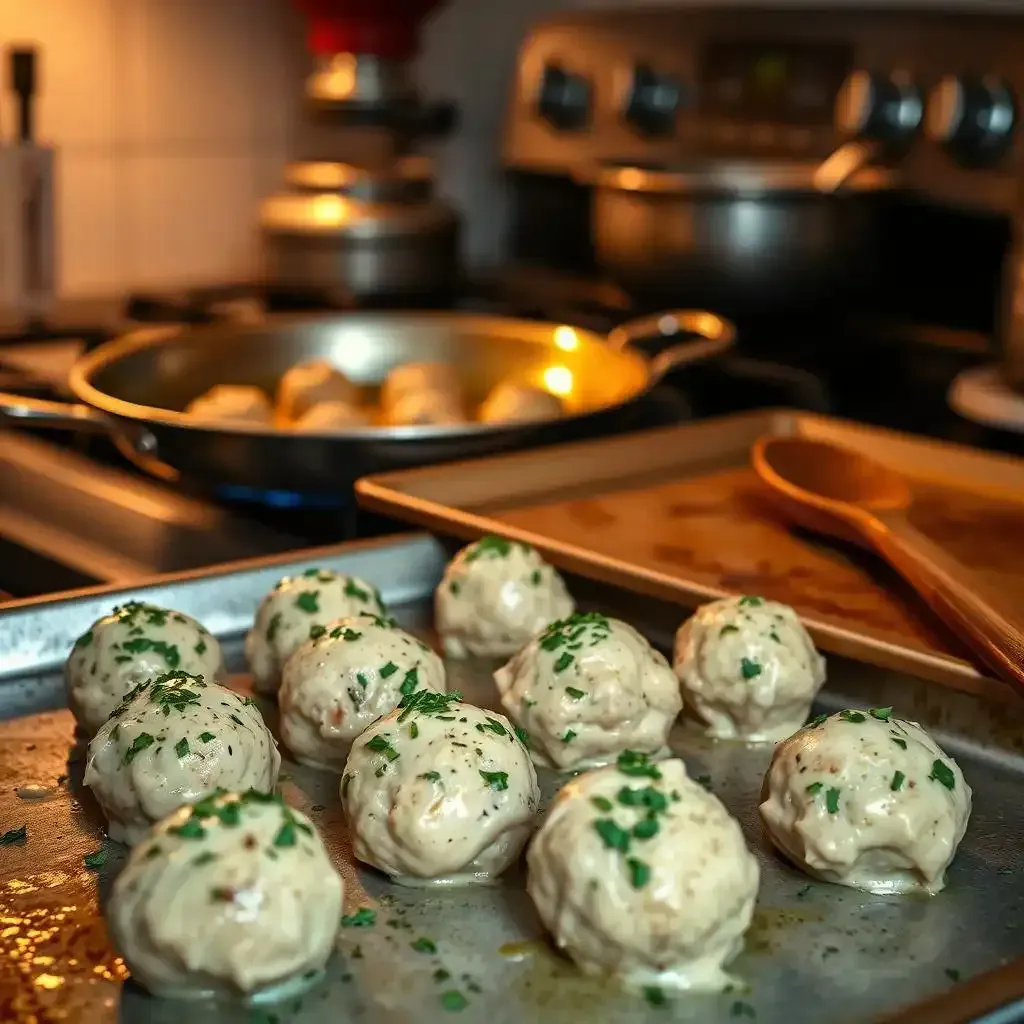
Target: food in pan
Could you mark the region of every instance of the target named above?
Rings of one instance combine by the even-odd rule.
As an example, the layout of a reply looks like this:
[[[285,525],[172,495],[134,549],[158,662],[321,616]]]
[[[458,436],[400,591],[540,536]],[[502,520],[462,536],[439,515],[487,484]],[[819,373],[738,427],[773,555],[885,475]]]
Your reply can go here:
[[[958,766],[918,724],[893,717],[891,707],[846,711],[816,719],[777,747],[762,788],[761,818],[773,843],[792,862],[816,878],[880,894],[919,891],[935,893],[944,888],[946,872],[965,833],[971,809],[971,791]]]
[[[405,393],[395,402],[385,407],[385,420],[388,425],[395,426],[411,425],[416,426],[448,426],[466,422],[466,417],[461,405],[455,396],[447,392],[436,390],[423,390]]]
[[[629,986],[706,990],[721,990],[732,981],[723,969],[740,951],[752,917],[759,884],[759,865],[746,846],[740,827],[716,797],[688,777],[682,760],[673,759],[655,765],[638,753],[624,752],[616,765],[579,775],[559,793],[529,848],[527,889],[541,919],[556,943],[586,974],[615,977]]]
[[[717,738],[762,741],[780,740],[790,735],[806,721],[813,699],[825,682],[825,661],[791,607],[758,597],[746,596],[723,599],[704,605],[680,627],[675,639],[674,664],[688,709],[705,724],[707,733]]]
[[[379,593],[372,585],[354,576],[340,575],[328,570],[311,568],[300,576],[283,578],[265,597],[258,608],[254,624],[245,640],[245,653],[253,678],[253,685],[260,692],[273,696],[277,692],[284,662],[301,643],[336,620],[363,613],[383,616],[387,613]]]
[[[534,766],[522,739],[504,717],[460,702],[458,693],[438,694],[423,688],[404,698],[399,709],[374,723],[355,741],[342,777],[340,791],[357,858],[382,870],[395,881],[406,885],[486,883],[501,874],[516,860],[532,829],[540,797]]]
[[[458,658],[469,656],[507,656],[517,651],[550,622],[571,615],[575,606],[560,575],[530,546],[498,537],[487,536],[461,550],[449,564],[435,594],[435,624],[447,655]]]
[[[393,368],[386,377],[381,389],[381,404],[386,411],[397,404],[400,400],[408,395],[425,392],[438,392],[448,397],[452,404],[459,406],[462,402],[462,391],[457,368],[453,365],[441,363],[407,363]]]
[[[98,620],[77,639],[65,667],[68,705],[82,730],[89,735],[94,734],[134,686],[141,682],[176,669],[214,679],[224,671],[220,644],[196,620],[179,612],[149,604],[132,601],[114,609],[111,614]]]
[[[273,410],[269,398],[260,388],[244,385],[223,384],[214,387],[188,404],[184,412],[200,420],[239,422],[270,425],[273,421]]]
[[[499,384],[491,391],[479,410],[478,417],[481,421],[486,423],[543,421],[560,417],[564,411],[561,400],[549,392],[537,387],[511,382],[504,382]]]
[[[294,651],[284,665],[279,698],[282,741],[300,762],[337,771],[344,766],[352,741],[375,720],[395,709],[403,697],[422,689],[443,692],[446,688],[444,664],[430,648],[402,630],[391,619],[366,615],[343,619],[317,631]]]
[[[312,432],[366,426],[370,419],[362,409],[354,405],[339,401],[318,402],[294,422],[294,427],[298,430]]]
[[[231,690],[180,670],[137,685],[114,711],[89,744],[84,779],[107,818],[110,838],[131,845],[138,843],[152,824],[184,804],[205,798],[218,789],[272,791],[276,783],[281,760],[276,743],[254,703]]]
[[[358,391],[345,375],[325,360],[314,360],[292,366],[281,378],[278,384],[276,403],[279,416],[287,421],[295,421],[300,419],[319,403],[342,403],[350,406],[358,404]]]
[[[665,755],[668,735],[683,706],[678,683],[665,657],[630,625],[595,612],[579,613],[550,624],[494,675],[505,711],[531,736],[531,750],[536,763],[566,771],[607,764],[626,748],[657,756]]]
[[[279,796],[250,791],[239,794],[219,791],[196,803],[177,809],[149,831],[115,881],[106,913],[111,933],[135,980],[157,995],[177,997],[221,993],[271,997],[292,994],[323,968],[332,950],[342,907],[343,886],[313,825],[301,812],[284,804]]]

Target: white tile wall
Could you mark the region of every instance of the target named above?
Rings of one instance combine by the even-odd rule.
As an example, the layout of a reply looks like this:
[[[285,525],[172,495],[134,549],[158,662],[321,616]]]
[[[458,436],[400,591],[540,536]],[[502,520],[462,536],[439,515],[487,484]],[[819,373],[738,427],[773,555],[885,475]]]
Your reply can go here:
[[[109,294],[136,286],[174,286],[244,277],[256,269],[255,203],[276,184],[299,127],[301,85],[306,66],[300,23],[288,0],[0,0],[0,44],[36,43],[42,51],[42,88],[38,120],[40,136],[60,147],[60,269],[64,294],[73,296]],[[449,0],[428,26],[419,71],[427,93],[457,100],[463,117],[458,135],[439,148],[443,187],[467,215],[467,252],[472,262],[491,261],[500,255],[502,192],[496,157],[506,94],[519,41],[532,21],[559,8],[620,5],[624,0]],[[11,129],[13,114],[8,96],[0,99],[0,134]],[[969,6],[1024,6],[1024,0],[963,0]],[[932,0],[892,0],[928,5]]]

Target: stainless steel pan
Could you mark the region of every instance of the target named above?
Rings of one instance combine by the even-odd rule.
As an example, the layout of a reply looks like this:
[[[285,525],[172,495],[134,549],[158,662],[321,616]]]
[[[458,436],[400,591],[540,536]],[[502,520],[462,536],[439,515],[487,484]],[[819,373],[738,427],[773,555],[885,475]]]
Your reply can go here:
[[[68,384],[78,403],[47,402],[0,393],[0,416],[29,426],[91,429],[110,433],[124,453],[147,470],[170,480],[179,475],[207,487],[229,486],[320,493],[343,491],[368,472],[468,457],[595,434],[675,368],[718,355],[734,344],[735,332],[728,322],[707,312],[677,311],[626,324],[606,337],[566,325],[452,313],[358,313],[271,318],[258,323],[141,330],[100,346],[73,366]],[[255,425],[199,423],[182,412],[188,402],[218,383],[256,384],[272,395],[279,377],[295,363],[324,357],[369,391],[377,388],[391,368],[406,362],[445,362],[458,366],[470,400],[481,400],[495,383],[508,379],[539,384],[563,397],[569,414],[557,421],[506,425],[474,423],[452,427],[371,427],[313,434]],[[676,335],[690,337],[649,358],[633,346],[638,341]]]

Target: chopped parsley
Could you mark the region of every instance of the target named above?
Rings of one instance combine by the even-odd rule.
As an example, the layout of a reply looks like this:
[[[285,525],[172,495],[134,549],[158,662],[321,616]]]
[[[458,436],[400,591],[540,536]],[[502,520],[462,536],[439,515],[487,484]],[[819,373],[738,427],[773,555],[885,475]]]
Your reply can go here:
[[[375,910],[369,907],[361,907],[355,913],[341,918],[341,925],[348,928],[353,927],[372,927],[376,922],[377,915]]]
[[[466,563],[471,563],[483,557],[504,558],[511,554],[513,542],[497,536],[490,535],[483,537],[478,541],[467,548],[464,553],[463,558]]]
[[[140,636],[122,642],[122,649],[130,654],[134,654],[151,651],[163,657],[166,662],[172,669],[177,667],[180,663],[180,653],[176,645],[170,645],[161,640],[154,640],[144,636]]]
[[[367,676],[363,673],[359,672],[360,673],[356,673],[356,679],[358,683],[361,687],[365,689],[368,685],[368,680]]]
[[[902,771],[896,771],[893,776],[890,787],[890,790],[894,792],[899,791],[902,787],[906,777]]]
[[[571,742],[577,737],[577,733],[570,729],[565,732],[560,738],[562,742],[567,744]]]
[[[808,785],[805,790],[810,795],[814,796],[824,788],[824,783],[818,781]]]
[[[481,730],[486,729],[502,737],[509,735],[507,731],[500,723],[493,719],[488,717],[486,721],[486,724],[481,727]]]
[[[862,712],[853,710],[844,710],[839,715],[840,719],[849,723],[860,724],[868,720]]]
[[[124,764],[131,764],[139,753],[155,744],[155,739],[151,734],[143,732],[136,736],[131,745],[124,755]]]
[[[606,798],[601,796],[596,796],[591,798],[591,803],[599,810],[605,813],[612,811],[614,806],[612,802]]]
[[[696,777],[695,781],[705,789],[706,791],[711,792],[712,782],[711,776],[707,774],[704,774]]]
[[[508,777],[507,773],[498,771],[489,772],[481,770],[478,772],[491,789],[498,791],[503,791],[508,789]]]
[[[215,734],[207,731],[202,732],[199,738],[201,742],[205,744],[210,742],[217,737]]]
[[[648,816],[640,821],[633,827],[632,832],[633,837],[642,840],[653,838],[659,832],[660,828],[659,824],[656,818]]]
[[[403,697],[408,696],[414,692],[419,685],[418,668],[413,666],[405,675],[402,683],[400,687],[400,692]]]
[[[323,625],[315,624],[310,627],[309,634],[309,639],[313,640],[317,640],[323,637],[327,631]]]
[[[417,776],[419,779],[423,779],[432,782],[437,782],[441,780],[441,776],[439,772],[435,771],[428,771]]]
[[[613,819],[607,818],[597,819],[594,823],[595,830],[601,838],[606,847],[623,853],[628,852],[630,844],[630,833],[619,826]]]
[[[566,693],[574,700],[578,700],[582,699],[586,696],[586,692],[576,688],[567,686],[565,689]]]
[[[395,663],[388,661],[379,671],[381,677],[386,679],[393,675],[399,671],[399,667]]]
[[[643,997],[651,1006],[662,1007],[666,1006],[668,1001],[662,989],[656,986],[648,986],[643,989]]]
[[[201,839],[205,837],[206,832],[198,817],[190,817],[179,826],[169,829],[170,832],[184,839]]]
[[[187,738],[183,738],[176,743],[174,748],[176,756],[179,758],[183,758],[189,755],[190,751],[189,744]]]
[[[373,736],[367,743],[366,747],[374,752],[383,754],[387,762],[392,762],[398,759],[400,755],[398,751],[394,748],[386,735],[382,734]]]
[[[869,709],[869,714],[878,721],[889,722],[893,708],[891,707]]]
[[[574,660],[575,660],[573,655],[567,651],[560,654],[554,664],[554,672],[559,673],[570,667]]]
[[[0,846],[24,845],[27,841],[28,833],[27,824],[24,824],[18,828],[10,830],[0,835]]]
[[[756,1012],[754,1008],[745,1002],[737,1001],[732,1004],[729,1014],[733,1017],[741,1017],[756,1018]]]
[[[319,592],[314,590],[300,592],[294,602],[296,607],[308,614],[313,614],[319,612]]]
[[[274,641],[281,625],[283,620],[283,612],[275,612],[270,619],[266,631],[266,639],[270,644]]]
[[[418,738],[419,734],[419,730],[418,725],[415,721],[410,724],[409,732],[410,738],[414,739]]]
[[[648,864],[636,858],[630,857],[626,862],[629,873],[630,881],[631,886],[635,889],[641,889],[645,887],[649,881],[651,876],[651,870]]]
[[[764,604],[764,599],[757,596],[742,596],[738,602],[740,606],[759,607]]]
[[[443,993],[440,1001],[444,1010],[451,1012],[458,1012],[464,1009],[468,1005],[468,1001],[464,995],[458,990],[453,989]]]
[[[201,641],[195,645],[194,650],[195,654],[200,656],[204,654],[207,650],[207,646],[205,641]]]
[[[407,696],[403,697],[398,706],[400,713],[398,719],[399,723],[403,722],[414,712],[427,715],[443,716],[450,711],[450,704],[461,701],[461,693],[457,691],[450,691],[446,693],[438,693],[425,689],[420,689]]]
[[[275,847],[286,848],[294,847],[297,842],[297,834],[296,825],[293,820],[286,820],[282,825],[274,837],[273,844]]]
[[[742,676],[746,681],[756,677],[762,673],[762,665],[756,660],[745,657],[741,659],[741,672]]]
[[[837,788],[829,788],[826,793],[826,808],[829,814],[834,814],[838,812],[839,806],[840,790]]]
[[[616,762],[618,771],[623,774],[634,777],[646,777],[659,780],[663,777],[656,765],[650,762],[648,755],[630,750],[626,750],[619,754]]]
[[[540,569],[535,569],[531,575],[530,579],[532,586],[539,586],[542,580],[542,574]]]
[[[528,749],[531,747],[531,742],[530,737],[527,731],[519,726],[515,726],[514,729],[516,735],[520,742]]]
[[[366,603],[370,602],[371,596],[369,592],[358,585],[358,584],[352,577],[347,577],[343,591],[345,595]]]
[[[91,645],[94,639],[94,635],[92,630],[88,630],[79,636],[74,645],[75,649],[83,649]]]
[[[935,760],[932,766],[932,770],[928,778],[938,782],[946,788],[951,791],[955,788],[955,776],[953,772],[947,764],[940,760]]]
[[[449,583],[449,590],[453,596],[458,596],[461,588],[459,581],[454,580]]]
[[[86,867],[96,869],[103,867],[106,861],[107,855],[107,850],[100,848],[95,851],[83,857],[83,862]]]
[[[828,714],[822,714],[812,719],[806,724],[805,728],[817,728],[825,723],[830,717]]]
[[[895,736],[891,736],[892,742],[903,750],[907,750],[907,743],[904,739]]]
[[[420,937],[409,945],[415,952],[433,955],[437,953],[437,946],[429,937]]]
[[[732,624],[725,624],[720,630],[719,637],[739,632],[739,627]]]

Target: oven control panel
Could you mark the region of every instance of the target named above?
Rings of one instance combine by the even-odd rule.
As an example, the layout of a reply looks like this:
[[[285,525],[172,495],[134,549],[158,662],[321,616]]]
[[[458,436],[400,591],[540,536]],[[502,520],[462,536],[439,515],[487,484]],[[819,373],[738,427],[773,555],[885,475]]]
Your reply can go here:
[[[1024,83],[1024,13],[951,14],[947,12],[834,9],[779,10],[717,7],[578,13],[538,25],[522,46],[506,123],[503,160],[509,169],[586,177],[595,166],[609,162],[670,167],[705,157],[821,161],[845,142],[858,139],[874,142],[881,159],[899,170],[903,183],[952,204],[1004,211],[1018,207],[1017,179],[1024,179],[1024,126],[1020,125]]]

